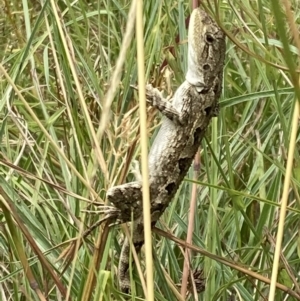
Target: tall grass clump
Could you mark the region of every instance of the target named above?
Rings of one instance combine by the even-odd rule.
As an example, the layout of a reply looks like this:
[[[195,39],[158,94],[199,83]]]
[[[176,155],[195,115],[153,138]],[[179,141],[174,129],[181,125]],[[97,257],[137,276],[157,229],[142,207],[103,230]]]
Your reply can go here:
[[[5,300],[147,300],[144,283],[146,247],[131,268],[132,290],[128,297],[118,291],[116,271],[124,234],[131,231],[124,226],[107,227],[106,223],[101,224],[107,188],[134,179],[131,169],[132,161],[141,159],[139,96],[131,86],[138,82],[137,47],[134,18],[129,7],[136,1],[55,1],[1,0],[0,8],[0,191],[0,299]],[[203,2],[205,8],[227,34],[227,49],[219,117],[214,119],[208,129],[197,158],[175,198],[161,218],[152,234],[154,282],[153,300],[300,300],[299,275],[300,265],[299,256],[300,170],[297,126],[299,113],[299,2],[286,0],[220,1]],[[145,80],[170,96],[184,79],[187,66],[187,19],[191,10],[189,1],[143,1]],[[153,108],[147,107],[147,130],[150,146],[162,117]],[[185,244],[190,220],[188,216],[193,198],[196,202],[191,243]],[[187,278],[183,272],[186,245],[189,249]]]

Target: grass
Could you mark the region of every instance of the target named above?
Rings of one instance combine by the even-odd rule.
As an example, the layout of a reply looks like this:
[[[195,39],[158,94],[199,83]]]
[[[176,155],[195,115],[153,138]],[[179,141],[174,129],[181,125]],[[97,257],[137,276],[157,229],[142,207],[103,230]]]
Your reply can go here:
[[[136,35],[125,35],[131,1],[31,1],[1,0],[0,5],[6,9],[0,11],[1,36],[0,43],[0,239],[0,300],[121,300],[128,297],[118,292],[116,272],[124,227],[114,227],[103,233],[101,227],[96,227],[85,240],[81,240],[82,234],[102,218],[98,204],[105,204],[105,192],[111,186],[133,179],[130,169],[131,161],[140,158],[139,101],[130,85],[137,83]],[[297,1],[245,1],[220,1],[208,9],[227,34],[227,47],[220,115],[213,120],[199,151],[200,161],[199,173],[192,167],[183,184],[157,226],[166,232],[155,230],[153,236],[154,300],[267,300],[270,292],[271,300],[298,300],[300,295],[298,285],[299,251],[299,150],[292,145],[300,140],[298,133],[292,130],[297,124],[298,101],[299,5]],[[169,94],[183,81],[187,65],[187,34],[185,22],[190,11],[188,2],[144,1],[144,43],[146,80]],[[193,184],[197,198],[190,265],[195,280],[189,282],[187,295],[180,297],[180,288],[184,259],[182,242],[186,239]],[[153,108],[147,108],[147,126],[150,145],[162,118]],[[133,300],[146,300],[138,272],[133,264],[132,271],[135,284],[129,297]],[[274,271],[278,272],[276,294],[272,297],[269,283]],[[276,237],[284,225],[281,253],[276,253]],[[288,199],[284,224],[279,222],[280,213],[284,212],[285,193]],[[120,54],[124,40],[129,42],[122,61]],[[142,251],[140,262],[143,272],[145,259]],[[279,255],[279,265],[273,269],[273,262]],[[196,283],[201,292],[196,293]]]

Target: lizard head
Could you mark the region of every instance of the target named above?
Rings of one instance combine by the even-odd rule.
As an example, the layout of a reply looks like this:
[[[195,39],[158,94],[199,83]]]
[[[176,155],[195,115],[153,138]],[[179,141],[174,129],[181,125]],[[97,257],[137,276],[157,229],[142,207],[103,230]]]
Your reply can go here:
[[[225,55],[225,34],[208,14],[199,8],[197,8],[192,12],[190,20],[188,38],[188,70],[186,75],[186,79],[190,84],[195,86],[198,92],[209,89],[212,85],[215,77],[219,74],[223,67]]]

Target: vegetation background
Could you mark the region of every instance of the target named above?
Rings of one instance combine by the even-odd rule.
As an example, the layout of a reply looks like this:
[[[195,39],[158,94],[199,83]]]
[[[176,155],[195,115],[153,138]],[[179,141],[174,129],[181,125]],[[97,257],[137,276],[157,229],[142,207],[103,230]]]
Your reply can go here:
[[[128,298],[117,290],[116,269],[122,241],[123,229],[114,226],[106,237],[98,226],[82,241],[81,236],[102,217],[100,204],[105,203],[105,192],[110,186],[133,179],[129,168],[133,159],[140,159],[138,97],[130,86],[137,83],[136,37],[125,36],[126,24],[133,19],[128,15],[131,0],[57,1],[0,0],[0,7],[0,236],[0,300],[120,300]],[[271,276],[278,227],[282,194],[286,186],[288,204],[278,271],[279,288],[273,300],[300,300],[299,277],[300,264],[299,215],[299,148],[289,154],[293,144],[299,141],[298,131],[291,132],[297,126],[299,110],[295,95],[298,91],[299,21],[299,1],[269,0],[217,1],[204,2],[206,8],[228,35],[223,89],[219,117],[214,119],[199,152],[200,169],[192,168],[176,197],[156,226],[168,232],[166,239],[160,234],[153,234],[154,300],[267,300],[270,286],[266,283]],[[184,79],[187,63],[187,18],[192,10],[189,1],[144,1],[145,79],[170,95]],[[187,292],[181,297],[180,290],[184,259],[183,248],[169,238],[186,239],[191,198],[195,195],[197,202],[192,243],[194,247],[190,263],[192,271]],[[148,108],[149,145],[159,125],[161,116],[152,108]],[[139,275],[133,267],[134,284],[130,296],[132,300],[146,300]],[[125,37],[129,43],[119,72],[117,63]],[[287,161],[292,163],[292,179],[284,187]],[[110,94],[116,87],[116,95]]]

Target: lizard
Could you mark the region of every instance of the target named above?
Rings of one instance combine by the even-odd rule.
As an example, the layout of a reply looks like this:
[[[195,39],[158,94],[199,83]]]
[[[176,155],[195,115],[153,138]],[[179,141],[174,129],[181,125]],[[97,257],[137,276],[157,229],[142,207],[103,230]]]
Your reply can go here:
[[[219,110],[218,101],[222,88],[223,70],[225,55],[225,35],[214,20],[202,9],[198,8],[191,13],[188,34],[188,67],[184,82],[177,89],[171,101],[167,101],[159,90],[150,85],[146,85],[146,95],[147,101],[161,112],[164,117],[160,128],[150,149],[148,158],[149,174],[149,182],[151,213],[151,226],[153,227],[174,197],[190,167],[212,117],[217,116]],[[144,234],[142,202],[142,182],[138,180],[109,188],[106,195],[108,199],[114,206],[108,214],[115,217],[118,223],[123,223],[133,221],[133,232],[132,241],[138,253],[144,243]],[[129,292],[130,288],[129,266],[130,262],[130,243],[126,237],[121,250],[118,268],[118,277],[119,287],[122,292]]]

